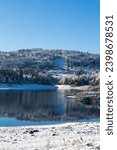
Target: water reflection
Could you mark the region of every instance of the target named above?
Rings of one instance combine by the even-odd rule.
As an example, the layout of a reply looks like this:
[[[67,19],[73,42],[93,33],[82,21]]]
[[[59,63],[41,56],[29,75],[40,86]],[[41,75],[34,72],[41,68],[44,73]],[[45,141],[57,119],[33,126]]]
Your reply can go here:
[[[71,93],[72,94],[77,91],[73,91],[67,90],[68,91],[58,90],[56,91],[0,91],[0,116],[3,117],[11,117],[16,118],[19,120],[28,120],[32,121],[49,120],[54,120],[52,121],[59,120],[63,120],[61,121],[69,120],[90,119],[99,117],[99,113],[100,111],[99,109],[95,107],[91,107],[84,105],[76,103],[75,100],[74,100],[65,96]]]

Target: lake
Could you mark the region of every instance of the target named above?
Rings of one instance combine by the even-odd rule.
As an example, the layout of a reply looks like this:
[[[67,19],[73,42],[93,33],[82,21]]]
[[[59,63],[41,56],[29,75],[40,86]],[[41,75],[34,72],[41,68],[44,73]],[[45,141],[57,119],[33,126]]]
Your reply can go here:
[[[78,103],[73,99],[69,97],[66,96],[70,95],[74,95],[77,91],[78,90],[60,90],[56,89],[58,90],[46,91],[28,91],[8,90],[4,90],[0,91],[0,126],[10,126],[31,125],[37,125],[50,124],[67,122],[76,121],[99,120],[100,113],[100,109],[96,107],[93,107],[85,105]]]

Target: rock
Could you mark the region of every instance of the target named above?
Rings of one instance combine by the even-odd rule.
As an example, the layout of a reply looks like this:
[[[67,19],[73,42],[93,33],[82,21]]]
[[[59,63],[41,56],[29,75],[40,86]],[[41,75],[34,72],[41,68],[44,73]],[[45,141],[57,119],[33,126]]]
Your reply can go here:
[[[54,134],[53,132],[52,136],[56,136],[55,132]]]
[[[29,131],[29,134],[34,134],[34,131]]]
[[[35,132],[39,132],[39,130],[32,130],[28,132],[30,133],[28,134],[34,134]]]
[[[94,146],[92,145],[94,144],[90,143],[85,144],[90,147],[90,146]]]

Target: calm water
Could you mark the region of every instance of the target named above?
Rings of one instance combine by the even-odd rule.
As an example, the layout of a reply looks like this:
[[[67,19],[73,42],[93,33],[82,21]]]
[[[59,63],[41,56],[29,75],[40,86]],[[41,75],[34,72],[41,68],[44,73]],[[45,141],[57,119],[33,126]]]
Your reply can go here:
[[[68,121],[77,121],[91,119],[99,119],[100,112],[99,108],[86,106],[75,102],[75,100],[67,97],[67,95],[71,95],[77,92],[74,90],[64,90],[44,91],[14,91],[10,90],[12,91],[0,91],[0,126],[9,126],[26,125],[30,125],[47,124],[60,123]]]

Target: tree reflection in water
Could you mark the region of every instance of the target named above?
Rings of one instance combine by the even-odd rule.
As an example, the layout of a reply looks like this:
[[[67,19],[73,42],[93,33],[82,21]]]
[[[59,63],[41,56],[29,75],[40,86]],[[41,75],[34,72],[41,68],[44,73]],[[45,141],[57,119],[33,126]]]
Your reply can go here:
[[[74,99],[68,98],[64,95],[70,94],[68,95],[73,94],[74,91],[66,90],[57,90],[53,91],[0,91],[0,116],[3,117],[8,116],[6,117],[11,117],[16,118],[19,120],[28,120],[32,121],[49,120],[55,121],[56,120],[63,120],[61,121],[71,120],[88,119],[99,118],[100,112],[99,108],[88,106],[76,103]]]

